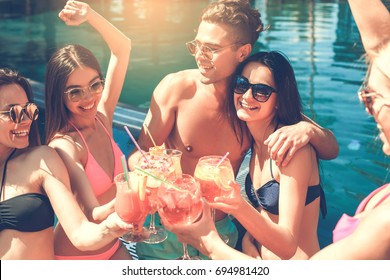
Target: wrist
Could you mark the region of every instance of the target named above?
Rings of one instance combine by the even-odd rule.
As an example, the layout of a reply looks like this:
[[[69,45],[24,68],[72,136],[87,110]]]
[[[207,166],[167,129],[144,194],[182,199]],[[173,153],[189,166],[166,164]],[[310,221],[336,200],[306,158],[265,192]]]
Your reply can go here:
[[[244,209],[244,208],[247,203],[247,201],[240,195],[238,198],[238,202],[234,208],[232,208],[229,214],[235,217],[236,218],[240,216],[243,212],[242,209]]]
[[[202,237],[202,241],[204,252],[202,252],[203,254],[207,256],[211,259],[213,260],[218,259],[217,248],[225,245],[224,241],[220,238],[220,237],[217,231],[215,230],[211,230],[207,235]]]
[[[88,22],[92,19],[90,18],[93,17],[96,12],[87,4],[85,6],[85,17]]]
[[[312,138],[315,134],[315,129],[314,125],[306,121],[303,121],[301,122],[304,127],[304,130],[306,131],[306,135],[310,138],[308,139],[312,139]]]
[[[101,227],[101,232],[102,240],[107,239],[113,239],[117,237],[119,237],[113,231],[111,225],[110,227],[111,221],[110,223],[107,219],[103,221],[99,224]]]

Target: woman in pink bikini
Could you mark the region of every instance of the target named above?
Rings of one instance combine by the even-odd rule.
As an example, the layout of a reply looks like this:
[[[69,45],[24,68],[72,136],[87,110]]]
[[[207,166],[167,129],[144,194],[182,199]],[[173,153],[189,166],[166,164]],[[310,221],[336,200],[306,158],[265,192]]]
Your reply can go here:
[[[366,0],[349,0],[351,9],[361,35],[363,44],[368,60],[368,69],[365,81],[359,92],[359,98],[364,104],[368,113],[374,117],[379,131],[379,136],[383,143],[383,151],[386,155],[390,155],[390,14],[388,10],[380,0],[371,0],[368,6]],[[386,184],[376,189],[363,200],[358,207],[354,216],[343,215],[337,224],[333,232],[333,243],[316,254],[312,259],[390,259],[390,184]]]
[[[57,151],[67,167],[70,177],[72,190],[81,207],[89,220],[97,223],[105,218],[114,211],[114,207],[116,188],[112,178],[123,171],[121,161],[122,152],[112,138],[112,124],[113,116],[123,85],[128,65],[131,48],[131,40],[91,8],[88,4],[76,1],[68,1],[58,16],[68,25],[78,25],[86,21],[99,32],[111,51],[111,57],[104,78],[96,57],[87,49],[79,45],[68,45],[56,51],[51,58],[47,65],[45,83],[46,129],[46,142]],[[130,254],[118,239],[94,251],[82,252],[72,245],[61,224],[56,227],[55,236],[55,251],[57,259],[131,259]]]
[[[383,143],[383,151],[386,155],[390,155],[390,13],[380,0],[373,0],[369,1],[363,0],[349,0],[350,7],[360,32],[369,63],[366,80],[359,93],[359,97],[364,104],[368,113],[374,117],[379,131],[379,136]],[[375,190],[362,201],[353,217],[344,214],[337,224],[333,232],[334,243],[317,252],[311,259],[390,259],[390,183]],[[203,216],[198,222],[185,227],[165,224],[167,229],[175,232],[178,236],[179,241],[188,243],[200,249],[203,254],[208,255],[212,258],[246,259],[250,257],[229,247],[220,239],[209,214],[209,206],[205,203]]]

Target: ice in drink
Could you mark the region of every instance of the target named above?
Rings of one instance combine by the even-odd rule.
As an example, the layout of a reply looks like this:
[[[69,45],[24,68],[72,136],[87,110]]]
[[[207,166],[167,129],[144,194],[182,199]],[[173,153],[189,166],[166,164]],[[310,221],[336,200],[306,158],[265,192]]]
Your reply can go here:
[[[162,215],[170,224],[190,224],[198,219],[202,211],[201,193],[198,182],[190,175],[184,174],[173,179],[169,180],[169,184],[164,184],[159,188],[158,195],[158,211],[161,217]]]
[[[172,161],[170,158],[162,154],[154,154],[150,152],[143,155],[147,158],[141,157],[137,165],[138,167],[159,178],[164,180],[174,175],[174,169]],[[148,190],[147,195],[149,200],[150,206],[150,213],[152,214],[157,211],[157,191],[161,184],[161,181],[154,178],[150,176],[147,176],[147,181],[146,186]]]

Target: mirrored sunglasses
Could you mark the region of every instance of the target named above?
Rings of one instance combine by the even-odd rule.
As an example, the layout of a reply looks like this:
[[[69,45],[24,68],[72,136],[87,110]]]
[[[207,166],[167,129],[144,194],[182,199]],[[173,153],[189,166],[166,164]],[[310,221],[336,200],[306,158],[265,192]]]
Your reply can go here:
[[[234,92],[237,94],[243,94],[247,92],[249,88],[251,88],[253,97],[256,101],[264,103],[268,100],[273,92],[277,93],[275,89],[267,85],[263,84],[253,84],[249,83],[248,79],[242,76],[238,75],[235,77]]]
[[[8,111],[0,111],[0,114],[9,114],[9,117],[13,122],[17,124],[21,123],[23,116],[23,114],[27,116],[30,120],[34,121],[38,119],[39,110],[36,104],[34,103],[28,103],[23,106],[18,104],[19,105],[12,105]]]
[[[89,96],[87,93],[88,92],[93,95],[101,94],[104,88],[104,80],[99,80],[94,82],[87,87],[73,87],[64,92],[68,96],[69,100],[73,102],[77,102]]]

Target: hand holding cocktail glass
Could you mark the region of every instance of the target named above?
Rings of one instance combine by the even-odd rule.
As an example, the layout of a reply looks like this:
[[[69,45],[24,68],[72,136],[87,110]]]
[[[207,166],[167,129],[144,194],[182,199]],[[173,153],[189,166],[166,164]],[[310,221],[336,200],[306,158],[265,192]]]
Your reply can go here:
[[[230,181],[234,181],[234,174],[233,169],[229,160],[226,156],[230,153],[226,153],[225,156],[219,156],[215,155],[209,156],[205,156],[200,158],[195,168],[194,177],[199,180],[203,197],[209,202],[214,203],[216,198],[225,197],[230,197],[232,193],[233,189],[229,184]],[[225,235],[221,233],[221,238],[227,243],[230,239]],[[213,207],[211,211],[214,221],[215,219],[215,210]]]
[[[234,181],[229,181],[227,186],[230,186],[232,190],[229,196],[220,196],[215,198],[214,202],[208,202],[208,204],[211,208],[212,209],[216,209],[222,211],[227,214],[232,214],[234,217],[235,213],[241,209],[242,209],[242,203],[245,203],[245,199],[242,197],[241,192],[241,185]]]
[[[156,244],[164,241],[167,237],[167,233],[165,229],[161,227],[155,226],[155,214],[157,210],[157,196],[158,190],[161,184],[161,181],[169,177],[175,176],[175,172],[172,160],[168,157],[163,154],[149,152],[144,154],[144,157],[141,157],[136,166],[154,176],[147,176],[147,181],[146,185],[147,191],[147,195],[150,205],[150,210],[149,214],[151,215],[149,227],[149,231],[150,235],[149,238],[142,241],[149,244]],[[156,177],[162,179],[157,181]]]
[[[201,192],[199,184],[191,175],[183,174],[174,178],[169,178],[166,183],[163,183],[158,190],[158,211],[162,220],[174,225],[189,225],[196,221],[201,216],[202,210]],[[183,256],[179,259],[186,260],[201,259],[197,256],[189,256],[186,242],[183,244]]]
[[[143,156],[138,161],[137,166],[154,176],[148,176],[147,187],[148,192],[147,193],[150,204],[150,218],[149,231],[150,235],[148,239],[144,240],[145,243],[152,244],[162,243],[168,236],[167,231],[163,228],[155,225],[155,214],[157,210],[157,192],[161,184],[160,180],[155,180],[156,177],[163,180],[182,174],[181,161],[182,152],[174,149],[166,149],[164,144],[160,146],[157,146],[145,123],[144,128],[148,134],[154,146],[149,148],[149,152],[146,153],[139,149]],[[130,132],[127,128],[129,136],[133,139]]]
[[[210,256],[210,252],[206,250],[210,247],[203,243],[208,240],[212,240],[212,241],[217,247],[219,242],[223,243],[224,241],[220,239],[220,237],[216,229],[215,224],[211,215],[210,205],[208,204],[203,197],[201,200],[203,209],[201,217],[194,222],[190,224],[185,224],[171,223],[162,217],[163,223],[167,230],[171,231],[176,235],[178,240],[184,244],[188,244],[199,250],[202,255],[206,256]],[[214,237],[208,238],[203,238],[202,237],[212,235]]]
[[[122,236],[122,240],[129,242],[140,242],[148,238],[149,234],[147,230],[143,228],[143,224],[149,211],[149,202],[145,192],[146,192],[146,182],[147,178],[146,176],[135,171],[118,174],[114,179],[117,189],[115,204],[115,211],[122,220],[133,225],[133,229]]]

